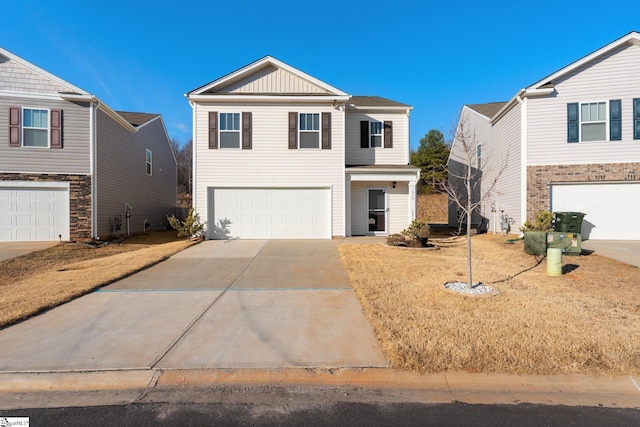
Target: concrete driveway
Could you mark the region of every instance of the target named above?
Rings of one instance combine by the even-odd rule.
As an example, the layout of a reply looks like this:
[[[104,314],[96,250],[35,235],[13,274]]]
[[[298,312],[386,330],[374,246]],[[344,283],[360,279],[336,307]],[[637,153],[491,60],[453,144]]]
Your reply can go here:
[[[151,268],[29,320],[0,331],[0,371],[59,371],[152,368],[182,369],[225,368],[336,367],[387,367],[386,362],[339,259],[337,248],[339,241],[276,241],[237,240],[233,241],[207,241],[186,250]]]
[[[582,248],[585,249],[594,251],[598,255],[610,258],[638,267],[640,267],[640,241],[600,240],[588,240],[582,242]]]
[[[52,241],[54,242],[49,241],[47,242],[0,242],[0,261],[1,261],[30,253],[36,251],[45,249],[56,245],[58,242]]]

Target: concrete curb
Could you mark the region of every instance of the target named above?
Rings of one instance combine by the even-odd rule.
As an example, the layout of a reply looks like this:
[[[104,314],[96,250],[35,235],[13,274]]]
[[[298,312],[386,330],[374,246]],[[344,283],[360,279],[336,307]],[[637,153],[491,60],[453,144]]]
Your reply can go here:
[[[288,368],[284,369],[266,369],[148,370],[77,372],[0,373],[0,408],[8,409],[41,407],[90,406],[133,403],[153,394],[176,389],[185,390],[220,389],[230,387],[240,387],[248,393],[257,392],[267,393],[274,387],[281,389],[336,389],[349,392],[353,401],[360,394],[363,400],[389,401],[389,397],[409,402],[430,403],[450,403],[456,401],[472,404],[517,404],[521,403],[576,406],[596,406],[620,408],[640,408],[640,380],[629,376],[555,375],[551,376],[455,373],[419,374],[382,368],[356,369],[307,369]]]

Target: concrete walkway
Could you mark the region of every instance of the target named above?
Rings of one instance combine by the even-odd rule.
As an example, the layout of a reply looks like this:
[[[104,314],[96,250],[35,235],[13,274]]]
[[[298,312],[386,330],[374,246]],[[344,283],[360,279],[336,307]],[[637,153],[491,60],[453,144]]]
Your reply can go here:
[[[386,362],[339,259],[336,241],[273,241],[238,240],[234,241],[207,241],[179,253],[162,263],[69,303],[0,331],[0,372],[38,372],[94,370],[249,368],[322,367],[387,367]]]
[[[36,251],[46,249],[59,243],[54,241],[54,242],[49,241],[47,242],[0,242],[0,261],[2,261],[30,253]]]

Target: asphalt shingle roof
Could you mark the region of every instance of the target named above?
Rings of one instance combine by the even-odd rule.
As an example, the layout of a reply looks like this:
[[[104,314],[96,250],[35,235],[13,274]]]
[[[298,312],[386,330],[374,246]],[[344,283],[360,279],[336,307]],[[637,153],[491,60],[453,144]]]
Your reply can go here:
[[[496,114],[508,103],[506,102],[489,102],[491,103],[479,104],[466,104],[467,107],[472,109],[477,112],[489,118],[491,118]]]

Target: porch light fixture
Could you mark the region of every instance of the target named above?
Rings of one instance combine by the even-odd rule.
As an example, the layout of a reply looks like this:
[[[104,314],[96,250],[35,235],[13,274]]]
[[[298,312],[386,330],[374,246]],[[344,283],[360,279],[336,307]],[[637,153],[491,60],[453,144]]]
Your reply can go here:
[[[392,183],[392,188],[393,188],[395,189],[397,184],[396,180],[395,182],[394,180]]]
[[[337,102],[335,99],[332,104],[332,107],[335,108],[338,106]]]

